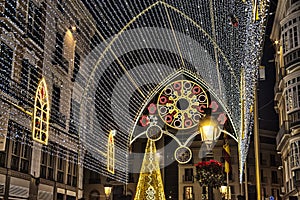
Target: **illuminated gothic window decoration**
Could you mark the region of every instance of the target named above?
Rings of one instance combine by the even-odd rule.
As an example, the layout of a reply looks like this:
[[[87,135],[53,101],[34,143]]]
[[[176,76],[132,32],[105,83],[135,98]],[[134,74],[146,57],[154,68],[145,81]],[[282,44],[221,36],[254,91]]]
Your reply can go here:
[[[34,140],[41,143],[46,145],[48,144],[49,132],[49,122],[50,114],[49,116],[50,111],[48,94],[46,82],[44,78],[42,78],[39,83],[36,91],[34,107],[33,118],[33,125],[32,132],[33,140]]]
[[[209,100],[206,92],[201,86],[196,83],[189,80],[179,80],[171,83],[164,88],[160,94],[157,102],[158,108],[158,112],[162,120],[168,125],[173,128],[178,129],[188,129],[193,127],[197,125],[199,120],[204,116],[204,108],[207,108],[209,105]]]
[[[116,133],[116,130],[111,130],[108,137],[108,141],[107,158],[107,169],[110,173],[114,174],[115,162],[115,150],[114,141],[114,137]]]

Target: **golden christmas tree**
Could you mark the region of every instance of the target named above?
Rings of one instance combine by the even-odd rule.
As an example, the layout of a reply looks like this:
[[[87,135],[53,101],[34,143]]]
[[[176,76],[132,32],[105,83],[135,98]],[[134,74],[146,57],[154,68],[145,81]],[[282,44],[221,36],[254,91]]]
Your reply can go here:
[[[165,196],[164,191],[163,184],[160,171],[159,162],[159,157],[156,153],[155,141],[149,140],[148,141],[145,149],[145,153],[140,173],[140,175],[138,183],[134,200],[165,200]]]

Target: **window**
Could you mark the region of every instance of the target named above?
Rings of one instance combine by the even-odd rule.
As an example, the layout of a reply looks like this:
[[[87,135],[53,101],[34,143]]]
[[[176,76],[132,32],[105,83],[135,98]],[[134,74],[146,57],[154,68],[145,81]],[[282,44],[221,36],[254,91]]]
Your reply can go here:
[[[101,178],[99,173],[92,171],[90,171],[89,176],[89,184],[100,184],[101,182]]]
[[[184,182],[192,182],[194,180],[193,173],[193,168],[187,168],[185,169],[184,178]]]
[[[267,188],[263,187],[263,195],[265,200],[267,196],[266,192],[266,189]]]
[[[76,197],[67,195],[66,200],[76,200]]]
[[[293,38],[293,30],[291,29],[289,29],[289,45],[290,43],[289,49],[292,49],[294,47]]]
[[[60,108],[60,102],[61,90],[59,86],[55,85],[53,85],[52,101],[52,109],[50,110],[56,110],[54,111],[59,112]]]
[[[75,52],[74,65],[73,74],[72,81],[75,81],[80,68],[81,57],[80,56],[77,52]]]
[[[57,194],[57,200],[64,200],[64,194],[58,193]]]
[[[52,61],[52,64],[57,65],[59,65],[64,71],[68,73],[69,62],[68,64],[68,62],[63,55],[63,49],[64,39],[62,35],[58,32],[56,34],[56,44],[55,48],[54,57]]]
[[[42,2],[39,8],[32,0],[29,1],[28,18],[28,36],[34,41],[42,48],[43,48],[44,44],[45,32],[45,28],[46,16],[45,18],[46,12],[46,3]]]
[[[8,18],[20,28],[21,30],[25,30],[26,19],[27,3],[26,1],[8,0],[5,1],[5,6],[4,15]]]
[[[286,49],[286,39],[285,34],[282,34],[283,45],[282,43],[283,47],[283,53],[285,53]],[[285,62],[286,62],[286,61],[285,60]]]
[[[54,180],[54,175],[55,163],[56,157],[55,156],[57,152],[54,145],[55,144],[49,143],[48,146],[43,146],[42,150],[41,159],[41,170],[40,177],[43,178],[50,180]]]
[[[28,59],[23,59],[22,62],[21,79],[22,97],[24,98],[21,98],[22,100],[26,105],[33,106],[35,95],[38,84],[40,78],[42,73],[40,68],[29,63]]]
[[[53,84],[52,97],[52,102],[50,111],[51,113],[50,122],[55,123],[59,125],[64,128],[66,127],[66,117],[60,113],[60,107],[61,93],[61,89],[59,85]]]
[[[298,94],[297,94],[299,101],[300,99],[300,85],[297,85],[297,88],[298,92],[297,90]],[[300,105],[300,101],[295,102],[297,103],[298,102],[297,108],[298,107],[299,109]]]
[[[292,143],[291,146],[290,154],[291,164],[291,168],[298,167],[300,167],[300,141],[296,141]]]
[[[193,191],[193,186],[185,186],[184,189],[184,200],[193,200],[194,199],[193,196],[194,196]]]
[[[9,130],[8,130],[10,138],[14,138],[15,139],[11,141],[12,146],[11,169],[14,170],[22,172],[27,173],[29,172],[29,168],[31,157],[31,149],[32,143],[30,139],[31,137],[31,132],[26,128],[12,121],[9,121]]]
[[[278,184],[278,182],[277,171],[272,171],[271,174],[272,183],[274,184]]]
[[[293,101],[292,99],[293,103],[293,108],[298,108],[298,95],[297,88],[295,87],[293,87]]]
[[[295,46],[296,48],[298,45],[298,33],[297,26],[294,26],[293,29],[294,34],[293,32],[294,39],[293,37]]]
[[[63,55],[63,37],[58,31],[56,34],[56,42],[54,56],[54,60],[55,64],[59,64],[61,59]]]
[[[295,80],[293,79],[288,81],[288,84],[286,92],[286,103],[287,111],[290,112],[294,111],[296,109],[300,108],[300,83],[292,80]]]
[[[275,155],[270,155],[270,160],[271,166],[276,166],[277,165],[276,160],[276,159]]]
[[[60,12],[64,13],[64,0],[58,0],[57,3],[57,8]]]
[[[77,166],[78,168],[77,161],[78,163],[77,154],[74,152],[70,152],[69,155],[68,167],[67,180],[67,184],[72,186],[75,187],[77,186]]]
[[[282,34],[283,40],[283,53],[286,53],[289,49],[289,45],[287,32],[288,31],[284,32],[283,36]]]
[[[80,104],[74,100],[71,100],[70,113],[69,131],[69,133],[77,135],[78,133],[79,117],[80,108]]]
[[[9,46],[2,42],[1,41],[0,67],[0,80],[1,78],[0,86],[0,90],[1,90],[7,93],[9,92],[11,79],[12,68],[13,60],[13,51]]]
[[[260,174],[262,182],[264,182],[264,173],[263,172],[265,171],[261,170],[260,169]]]
[[[65,148],[60,146],[58,150],[57,165],[57,181],[61,183],[64,183],[65,170],[66,162],[65,164],[66,158],[66,154],[67,152]]]
[[[5,16],[14,21],[16,21],[17,5],[17,0],[6,0],[5,3],[5,13],[4,11]]]
[[[0,151],[0,167],[5,167],[6,165],[6,150],[4,151]]]

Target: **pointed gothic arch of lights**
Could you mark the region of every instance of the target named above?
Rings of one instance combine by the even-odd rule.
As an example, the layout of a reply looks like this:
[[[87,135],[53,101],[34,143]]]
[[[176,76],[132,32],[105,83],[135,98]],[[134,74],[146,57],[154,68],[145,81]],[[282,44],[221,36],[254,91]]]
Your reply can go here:
[[[70,123],[79,130],[67,142],[61,134],[49,135],[50,143],[44,148],[34,146],[30,139],[26,139],[25,144],[43,151],[49,151],[58,144],[65,149],[70,148],[70,144],[79,141],[78,145],[72,150],[75,158],[80,151],[79,162],[85,167],[111,177],[121,182],[127,182],[129,146],[143,133],[145,127],[138,125],[149,105],[157,100],[165,87],[177,81],[189,88],[189,85],[202,89],[208,95],[210,102],[218,102],[219,108],[228,118],[234,131],[230,133],[240,146],[240,167],[242,171],[245,162],[253,123],[252,107],[254,102],[254,89],[257,79],[257,71],[259,64],[268,4],[267,0],[233,0],[223,1],[215,0],[193,1],[122,0],[110,1],[85,0],[80,1],[57,2],[57,9],[51,9],[55,3],[45,2],[37,5],[29,4],[35,9],[26,9],[27,14],[37,9],[40,16],[40,27],[33,25],[31,31],[36,34],[44,28],[44,34],[47,33],[46,42],[40,37],[25,34],[19,29],[14,33],[4,30],[1,41],[6,49],[27,49],[28,36],[39,45],[57,43],[58,39],[72,39],[77,40],[67,44],[75,47],[75,51],[62,56],[68,62],[70,69],[56,69],[58,65],[51,63],[55,49],[46,45],[44,49],[38,48],[37,52],[42,51],[45,58],[29,49],[23,54],[13,53],[15,61],[25,59],[25,65],[32,68],[30,79],[38,79],[43,75],[48,85],[59,86],[64,95],[72,95],[72,103],[62,98],[60,107],[63,112],[72,105],[77,109],[72,110],[72,116],[50,115],[50,123]],[[115,158],[113,174],[107,171],[107,142],[110,130],[117,130],[114,138]],[[80,55],[80,69],[73,83],[75,85],[73,89],[67,88],[62,76],[54,77],[54,72],[58,71],[67,76],[71,76],[75,58],[71,56]],[[9,85],[17,85],[28,90],[24,99],[30,101],[30,95],[36,86],[23,82],[18,83],[13,81]],[[8,4],[5,8],[5,19],[2,23],[6,24],[12,16],[12,5]],[[3,109],[0,116],[10,115],[17,122],[20,116],[14,112],[10,113]],[[169,122],[171,127],[178,126],[181,132],[188,131],[179,125]],[[12,140],[18,140],[18,133],[6,136]],[[20,77],[28,76],[29,72],[20,70]],[[184,106],[193,104],[192,100],[188,101],[181,100]],[[54,48],[63,53],[67,45]],[[56,145],[50,141],[53,137],[59,137]],[[30,115],[28,109],[20,108],[26,115]],[[184,126],[192,126],[195,121],[191,120]],[[258,14],[259,20],[253,19],[253,13]],[[13,57],[10,51],[6,52],[6,57]],[[158,104],[158,108],[164,112],[165,107]],[[9,108],[6,101],[1,107]],[[167,117],[162,113],[156,118]],[[76,28],[70,30],[69,26],[73,24]],[[22,22],[15,17],[13,22]],[[24,23],[16,23],[16,26],[23,26]],[[187,144],[178,140],[178,144],[183,145]],[[69,159],[61,153],[61,158]],[[203,100],[203,104],[212,105]],[[66,36],[66,32],[73,37]],[[50,86],[53,95],[53,86]]]
[[[136,113],[141,113],[150,99],[149,94],[155,95],[165,78],[180,72],[187,71],[198,76],[209,89],[210,93],[215,94],[233,125],[234,133],[229,133],[240,144],[241,169],[246,158],[253,119],[251,108],[253,104],[253,92],[257,74],[258,56],[251,58],[254,54],[259,54],[263,30],[264,18],[264,13],[261,13],[261,20],[257,22],[252,20],[252,3],[241,3],[236,9],[245,15],[239,16],[240,23],[238,28],[225,24],[226,31],[222,30],[223,34],[229,34],[230,38],[221,38],[218,29],[205,27],[201,21],[197,23],[187,14],[170,3],[158,1],[143,10],[112,37],[99,44],[90,58],[86,59],[84,66],[93,66],[83,72],[89,75],[82,91],[81,113],[89,113],[88,119],[94,119],[92,133],[107,133],[111,129],[117,129],[120,138],[128,142],[119,145],[120,161],[116,157],[119,169],[125,169],[121,163],[125,163],[126,155],[121,156],[121,151],[128,152],[128,144],[132,143],[129,138],[137,139],[134,135],[136,130],[139,136],[144,135],[135,127],[141,116]],[[81,128],[82,140],[85,144],[87,149],[95,149],[94,156],[102,151],[102,156],[106,156],[97,143],[104,145],[101,141],[95,140],[91,141],[86,135],[91,133]],[[164,21],[163,25],[159,24],[157,27],[141,26],[149,16]],[[213,14],[212,7],[216,2],[209,1],[209,15]],[[174,19],[182,19],[184,25],[189,28],[184,29]],[[239,83],[242,79],[246,83],[247,87],[243,89]],[[109,116],[103,111],[108,104],[110,108]],[[81,123],[86,124],[86,116],[81,116]],[[244,116],[241,116],[241,104],[244,104]],[[241,129],[241,123],[250,128]],[[225,17],[222,22],[227,23],[229,18]],[[214,26],[220,22],[212,20]],[[166,16],[162,17],[159,12],[164,12]],[[176,59],[177,63],[172,63],[171,59]],[[260,2],[261,7],[265,6],[264,2]],[[110,75],[115,80],[108,80]],[[100,38],[105,38],[98,32]],[[96,113],[91,118],[91,113]],[[230,46],[231,50],[225,48]],[[109,88],[108,84],[114,86]],[[144,60],[140,61],[139,56]],[[245,72],[241,76],[241,71]],[[241,98],[245,100],[241,103]],[[84,110],[89,107],[89,111]],[[227,12],[226,16],[231,14]],[[241,42],[244,46],[242,49]]]

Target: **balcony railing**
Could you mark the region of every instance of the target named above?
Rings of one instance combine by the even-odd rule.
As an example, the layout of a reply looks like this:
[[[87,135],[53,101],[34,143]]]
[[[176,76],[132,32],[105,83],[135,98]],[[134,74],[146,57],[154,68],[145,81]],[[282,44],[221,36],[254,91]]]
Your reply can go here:
[[[67,73],[68,73],[69,67],[69,63],[67,59],[65,58],[56,50],[54,54],[54,56],[52,62],[53,65],[59,65],[61,69],[62,69]]]
[[[285,68],[288,69],[295,64],[300,62],[300,49],[297,49],[293,51],[284,56]]]
[[[280,129],[276,137],[276,143],[277,145],[281,142],[281,138],[282,139],[284,135],[289,133],[290,122],[288,121],[284,121],[284,122],[280,128]]]
[[[183,182],[185,183],[189,182],[187,183],[193,183],[194,181],[194,176],[189,176],[183,175],[182,178]]]
[[[1,83],[0,84],[0,90],[7,94],[9,96],[16,100],[16,101],[13,102],[15,103],[22,106],[29,107],[33,107],[34,95],[35,94],[31,94],[31,92],[27,90],[27,88],[22,87],[20,84],[15,81],[11,79],[10,79],[8,83],[6,85]]]
[[[53,123],[57,124],[63,128],[66,128],[66,116],[59,112],[53,109],[52,111],[51,109],[50,122]]]

